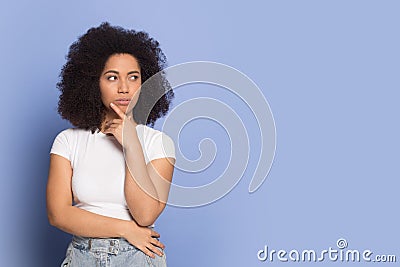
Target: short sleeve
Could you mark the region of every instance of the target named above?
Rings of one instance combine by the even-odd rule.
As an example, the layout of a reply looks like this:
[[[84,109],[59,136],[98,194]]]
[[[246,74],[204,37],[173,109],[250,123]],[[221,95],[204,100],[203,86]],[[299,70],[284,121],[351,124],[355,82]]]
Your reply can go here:
[[[51,148],[50,153],[51,154],[56,154],[61,156],[71,161],[71,150],[70,150],[67,136],[66,131],[61,131],[56,137]]]
[[[168,157],[175,158],[175,150],[174,141],[169,136],[162,132],[158,132],[151,140],[147,154],[149,161],[160,158],[166,158]]]

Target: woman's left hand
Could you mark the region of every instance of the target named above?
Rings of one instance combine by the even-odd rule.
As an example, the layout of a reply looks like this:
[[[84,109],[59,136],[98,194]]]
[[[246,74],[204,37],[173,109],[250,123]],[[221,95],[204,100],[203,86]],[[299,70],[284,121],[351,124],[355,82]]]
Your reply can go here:
[[[111,102],[110,106],[117,114],[120,117],[117,119],[113,119],[109,121],[106,122],[105,126],[104,133],[108,134],[112,134],[118,141],[123,146],[122,133],[125,127],[125,131],[130,132],[135,130],[136,132],[136,127],[138,124],[133,120],[132,116],[126,116],[126,114],[116,105],[112,103]]]

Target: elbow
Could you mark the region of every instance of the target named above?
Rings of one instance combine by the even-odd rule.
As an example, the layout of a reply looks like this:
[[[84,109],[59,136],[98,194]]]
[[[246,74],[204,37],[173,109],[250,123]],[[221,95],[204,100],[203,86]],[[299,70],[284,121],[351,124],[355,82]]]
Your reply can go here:
[[[50,225],[55,227],[59,228],[61,219],[60,221],[60,219],[59,216],[57,216],[53,213],[52,212],[48,212],[47,214],[48,220]]]
[[[143,214],[138,214],[135,216],[134,217],[135,220],[138,225],[145,227],[151,226],[156,220],[158,216],[154,215],[156,214],[146,213],[141,213]]]
[[[161,203],[156,209],[149,209],[143,210],[139,213],[134,214],[134,218],[138,225],[146,227],[149,226],[153,225],[165,207],[165,203]]]
[[[132,216],[136,223],[140,226],[147,227],[153,225],[154,223],[161,213],[162,209],[163,208],[161,207],[166,205],[161,205],[163,206],[142,207],[135,209],[133,209],[129,208],[131,216]]]
[[[154,223],[156,218],[149,216],[144,216],[146,217],[141,216],[136,219],[135,217],[135,219],[136,223],[141,226],[146,227],[150,226]]]
[[[48,215],[48,220],[50,225],[53,226],[57,227],[58,223],[55,217],[53,216]]]

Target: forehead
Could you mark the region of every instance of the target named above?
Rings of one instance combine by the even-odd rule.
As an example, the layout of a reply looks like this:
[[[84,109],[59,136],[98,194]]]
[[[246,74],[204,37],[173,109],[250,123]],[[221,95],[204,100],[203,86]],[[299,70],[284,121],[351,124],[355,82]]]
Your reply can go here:
[[[104,69],[105,70],[111,69],[120,70],[128,69],[129,71],[134,70],[139,70],[140,68],[139,64],[136,58],[129,54],[114,54],[109,57],[106,62]]]

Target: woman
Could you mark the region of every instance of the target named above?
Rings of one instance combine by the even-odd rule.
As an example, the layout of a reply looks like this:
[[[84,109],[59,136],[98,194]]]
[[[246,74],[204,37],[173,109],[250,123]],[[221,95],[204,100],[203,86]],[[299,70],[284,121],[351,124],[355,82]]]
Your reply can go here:
[[[166,134],[145,125],[153,126],[155,121],[167,113],[174,94],[161,71],[165,67],[166,59],[157,42],[145,33],[111,26],[107,23],[102,23],[99,27],[91,28],[70,47],[66,63],[61,72],[61,80],[57,85],[61,92],[58,109],[61,116],[71,122],[76,127],[60,132],[55,139],[50,152],[50,164],[47,188],[47,206],[49,222],[54,226],[73,235],[62,266],[166,266],[164,246],[159,240],[160,235],[153,229],[155,221],[165,207],[172,178],[175,160],[174,142]],[[156,73],[161,80],[149,87],[140,86]]]

